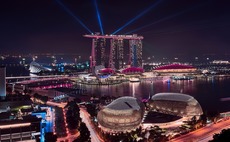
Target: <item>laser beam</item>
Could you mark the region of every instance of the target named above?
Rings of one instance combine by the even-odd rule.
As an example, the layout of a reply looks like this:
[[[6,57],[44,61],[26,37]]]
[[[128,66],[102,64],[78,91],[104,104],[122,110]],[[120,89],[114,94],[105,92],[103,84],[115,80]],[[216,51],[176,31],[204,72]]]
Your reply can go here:
[[[73,14],[74,13],[70,11],[60,0],[56,0],[57,3],[71,16],[83,27],[90,33],[92,34],[93,32],[81,21],[78,17]]]
[[[145,28],[161,22],[168,20],[181,15],[192,10],[196,8],[205,5],[203,4],[201,5],[195,6],[186,10],[182,11],[177,13],[161,19],[149,24],[143,26],[133,30],[129,32],[124,33],[126,34],[130,34]]]
[[[172,34],[184,32],[188,32],[200,30],[212,28],[217,28],[222,27],[220,28],[225,28],[225,27],[230,25],[229,23],[225,24],[227,23],[222,24],[224,23],[216,23],[214,24],[213,24],[209,25],[211,24],[207,25],[199,25],[204,27],[193,27],[184,29],[171,31],[165,32],[152,33],[152,35],[157,35]]]
[[[129,21],[125,24],[112,33],[113,34],[115,34],[123,29],[127,26],[134,22],[134,21],[138,19],[148,12],[153,8],[157,6],[162,0],[158,0],[158,1],[143,11]]]
[[[96,0],[94,0],[95,10],[96,8],[97,17],[100,28],[102,35],[104,35],[104,33],[101,19],[100,14],[98,8],[98,6]]]
[[[185,12],[181,12],[176,14],[175,14],[161,19],[149,24],[143,26],[133,30],[129,32],[124,33],[126,34],[130,34],[145,28],[153,25],[167,20],[175,17],[180,15],[184,13]]]

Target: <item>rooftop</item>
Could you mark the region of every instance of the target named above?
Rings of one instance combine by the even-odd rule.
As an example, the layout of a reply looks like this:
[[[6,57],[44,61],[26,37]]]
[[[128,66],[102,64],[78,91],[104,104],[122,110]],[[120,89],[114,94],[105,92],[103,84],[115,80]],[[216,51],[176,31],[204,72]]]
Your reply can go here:
[[[159,93],[155,94],[153,97],[152,95],[152,100],[165,100],[174,101],[187,102],[194,99],[193,97],[185,94],[177,93]]]
[[[143,68],[137,67],[131,67],[127,68],[123,70],[122,69],[122,73],[129,72],[143,72],[144,71]]]
[[[138,110],[140,109],[140,107],[138,103],[138,100],[136,98],[132,97],[124,96],[126,97],[122,97],[115,100],[105,107],[107,108],[115,110],[125,110],[129,109]]]
[[[177,64],[168,64],[170,65],[165,65],[157,68],[154,70],[159,70],[172,69],[195,69],[195,67],[187,65]]]
[[[115,71],[111,68],[105,68],[103,69],[102,69],[98,72],[103,73],[114,73]]]

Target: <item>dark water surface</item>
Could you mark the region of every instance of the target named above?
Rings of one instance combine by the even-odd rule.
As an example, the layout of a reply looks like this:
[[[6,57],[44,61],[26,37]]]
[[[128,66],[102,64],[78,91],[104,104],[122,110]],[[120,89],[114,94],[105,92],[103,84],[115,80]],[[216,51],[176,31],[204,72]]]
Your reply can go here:
[[[189,94],[190,95],[197,99],[204,111],[216,111],[221,112],[230,111],[230,77],[204,77],[195,79],[191,81],[185,80],[172,81],[168,83],[161,80],[157,81],[143,81],[134,83],[126,82],[121,84],[115,85],[111,85],[107,86],[107,85],[102,86],[96,85],[77,85],[78,87],[87,89],[88,93],[97,96],[113,96],[117,97],[122,96],[132,96],[141,99],[148,99],[149,95],[153,95],[157,93],[166,92],[173,92]],[[221,101],[221,98],[229,98],[229,101]]]

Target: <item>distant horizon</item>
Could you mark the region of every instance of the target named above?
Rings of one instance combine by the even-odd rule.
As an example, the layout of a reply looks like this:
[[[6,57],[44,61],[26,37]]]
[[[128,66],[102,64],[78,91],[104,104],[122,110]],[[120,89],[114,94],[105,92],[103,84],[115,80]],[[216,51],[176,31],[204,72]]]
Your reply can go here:
[[[0,53],[0,56],[5,55],[13,55],[17,56],[22,55],[79,55],[81,56],[87,53],[76,53],[60,52],[56,52],[58,53],[52,52],[44,52],[38,53],[40,52],[31,53],[33,52],[27,53],[22,53],[24,52],[18,53],[10,53],[6,52],[4,53]],[[181,55],[185,56],[189,55],[190,57],[193,56],[204,56],[209,55],[207,56],[216,55],[214,56],[218,55],[216,56],[221,55],[230,55],[230,53],[200,53],[195,55],[191,55],[184,53],[174,53],[176,54],[171,54],[168,56],[176,56]],[[154,54],[151,56],[159,56],[159,54]],[[90,56],[91,54],[89,53],[88,55]],[[163,57],[167,56],[165,55],[163,56],[161,57]],[[147,55],[146,57],[148,57]],[[149,57],[151,57],[150,55]]]
[[[143,56],[142,58],[144,62],[156,62],[160,61],[181,62],[191,62],[196,60],[195,58],[200,61],[206,61],[221,60],[230,61],[230,54],[225,53],[221,54],[210,54],[206,53],[208,54],[193,55],[181,54],[177,54],[173,55],[173,54],[166,56],[167,55],[161,56],[162,55]],[[35,62],[40,60],[40,61],[50,60],[51,58],[51,56],[57,56],[56,59],[56,60],[60,61],[63,60],[63,62],[74,62],[75,60],[78,62],[82,62],[89,61],[89,59],[90,55],[83,55],[79,53],[35,53],[23,54],[19,54],[13,53],[15,54],[0,54],[1,58],[0,61],[5,61],[4,56],[8,57],[15,57],[13,56],[19,57],[19,56],[27,58],[27,62],[29,58],[31,61],[33,56],[38,56],[38,58],[38,59],[35,60]],[[39,57],[39,56],[43,56],[41,57]]]

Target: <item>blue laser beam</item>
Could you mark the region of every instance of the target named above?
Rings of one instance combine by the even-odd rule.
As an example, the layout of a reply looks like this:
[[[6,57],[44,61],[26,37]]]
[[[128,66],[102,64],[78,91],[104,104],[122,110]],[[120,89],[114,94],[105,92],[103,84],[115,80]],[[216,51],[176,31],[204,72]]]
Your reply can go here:
[[[112,33],[113,34],[115,34],[123,29],[127,26],[134,22],[134,21],[138,19],[148,12],[153,8],[157,6],[162,0],[158,0],[158,1],[143,11],[129,21],[125,24]]]
[[[94,33],[79,19],[79,18],[73,14],[74,13],[70,11],[60,0],[56,0],[57,3],[61,6],[62,6],[63,9],[71,16],[83,27],[90,33]]]
[[[203,5],[197,5],[199,6],[195,6],[186,10],[179,12],[175,14],[169,16],[161,19],[149,24],[143,26],[133,30],[129,32],[124,33],[126,34],[130,34],[145,28],[153,25],[159,23],[173,18],[181,15],[194,9]]]
[[[225,28],[225,27],[230,25],[229,23],[227,24],[219,23],[221,24],[206,25],[200,25],[204,27],[194,27],[185,29],[172,31],[164,32],[152,33],[152,35],[157,35],[172,34],[184,32],[188,32],[200,30],[212,28],[217,28],[222,27],[220,28]]]
[[[182,14],[184,13],[181,13],[183,12],[179,13],[166,17],[154,22],[143,26],[133,30],[129,32],[124,33],[126,34],[130,34],[145,28],[153,25],[167,20],[173,18]]]
[[[94,0],[94,4],[96,9],[97,17],[100,28],[102,35],[104,35],[104,33],[101,19],[100,14],[98,8],[98,6],[96,0]]]

